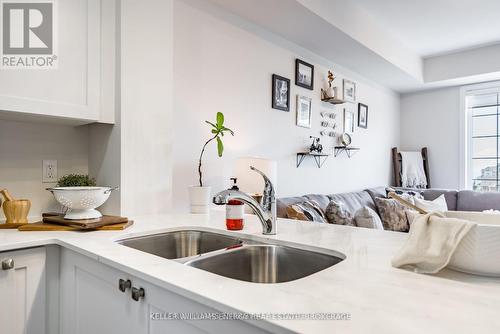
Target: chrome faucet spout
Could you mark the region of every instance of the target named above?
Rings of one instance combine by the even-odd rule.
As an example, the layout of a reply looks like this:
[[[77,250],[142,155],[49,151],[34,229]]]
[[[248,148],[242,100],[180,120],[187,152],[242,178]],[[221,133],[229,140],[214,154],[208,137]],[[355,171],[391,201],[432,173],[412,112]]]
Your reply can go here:
[[[268,235],[276,235],[276,199],[273,185],[266,175],[252,166],[250,168],[263,176],[265,183],[263,194],[262,204],[259,204],[254,198],[247,194],[238,190],[230,189],[219,192],[213,198],[213,203],[217,205],[225,205],[231,200],[238,200],[245,203],[253,210],[263,226],[263,234]]]

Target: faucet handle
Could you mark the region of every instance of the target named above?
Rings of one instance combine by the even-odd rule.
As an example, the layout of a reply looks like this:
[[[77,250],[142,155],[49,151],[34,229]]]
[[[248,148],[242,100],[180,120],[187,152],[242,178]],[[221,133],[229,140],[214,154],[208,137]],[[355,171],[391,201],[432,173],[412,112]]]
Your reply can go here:
[[[250,166],[250,169],[256,172],[262,176],[264,180],[265,184],[264,191],[263,189],[263,194],[262,207],[264,208],[268,208],[274,200],[275,196],[275,192],[274,187],[271,181],[263,172],[252,166]]]

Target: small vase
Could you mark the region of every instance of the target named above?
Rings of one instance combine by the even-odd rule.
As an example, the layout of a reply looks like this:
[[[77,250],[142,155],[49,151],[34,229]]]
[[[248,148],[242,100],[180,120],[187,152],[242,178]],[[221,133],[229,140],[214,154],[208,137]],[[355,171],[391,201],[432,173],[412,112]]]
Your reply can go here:
[[[188,188],[190,205],[190,209],[191,213],[209,213],[209,206],[211,198],[211,186],[190,186]]]

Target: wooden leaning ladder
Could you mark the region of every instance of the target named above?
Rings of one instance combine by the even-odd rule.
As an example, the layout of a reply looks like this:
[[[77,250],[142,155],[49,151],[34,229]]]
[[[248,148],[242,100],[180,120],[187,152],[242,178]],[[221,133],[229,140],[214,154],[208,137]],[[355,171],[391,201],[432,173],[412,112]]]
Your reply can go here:
[[[397,149],[397,147],[393,147],[392,150],[393,167],[395,180],[395,187],[402,187],[401,174],[401,163],[402,159],[401,155]],[[427,147],[422,147],[421,152],[424,166],[424,170],[427,180],[427,188],[431,188],[431,185],[429,169],[428,152]]]

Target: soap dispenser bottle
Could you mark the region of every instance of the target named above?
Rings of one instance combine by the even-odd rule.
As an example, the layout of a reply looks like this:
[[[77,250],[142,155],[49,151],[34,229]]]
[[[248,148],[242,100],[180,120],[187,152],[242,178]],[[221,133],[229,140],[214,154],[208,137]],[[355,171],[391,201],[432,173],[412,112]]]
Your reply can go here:
[[[233,200],[229,200],[226,206],[226,226],[228,230],[242,230],[244,221],[244,203],[238,200],[231,199]],[[237,183],[237,178],[231,178],[232,184],[231,190],[239,190]]]

